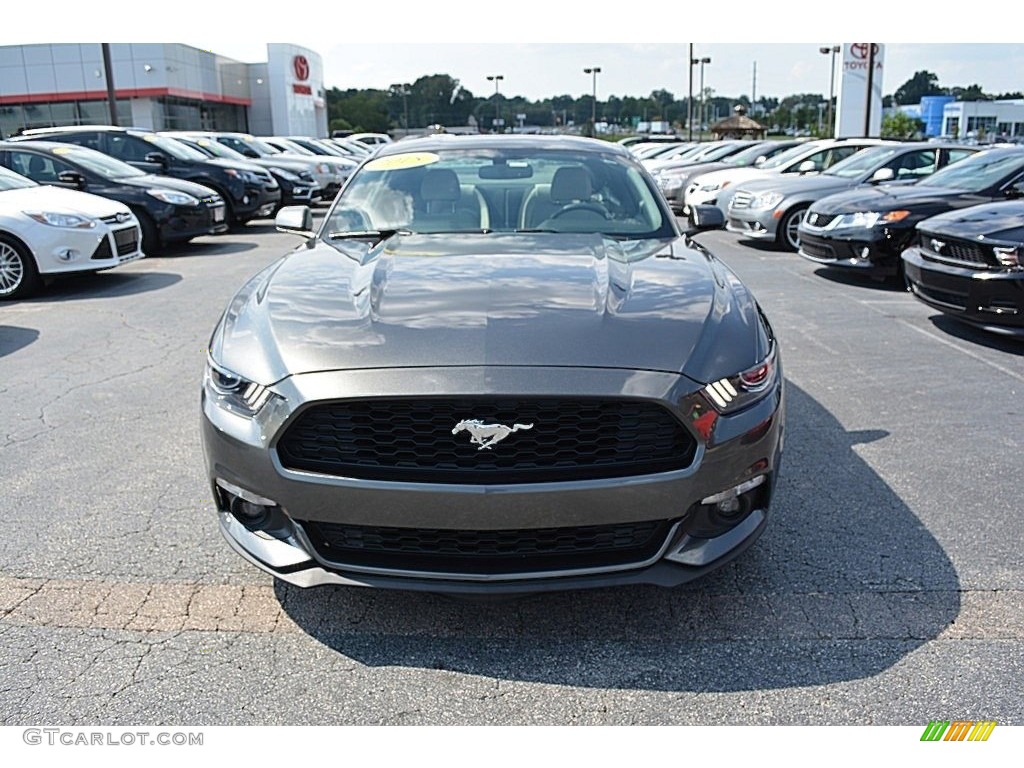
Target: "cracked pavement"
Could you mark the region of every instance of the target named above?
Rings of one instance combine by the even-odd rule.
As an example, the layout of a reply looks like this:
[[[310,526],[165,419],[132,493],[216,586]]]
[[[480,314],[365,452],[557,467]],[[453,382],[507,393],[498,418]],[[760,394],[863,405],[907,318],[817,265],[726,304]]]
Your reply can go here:
[[[990,719],[1024,725],[1024,557],[1016,464],[1024,439],[1024,345],[961,328],[895,290],[850,279],[827,279],[798,257],[743,245],[723,232],[699,237],[753,288],[780,335],[789,390],[786,456],[769,528],[741,559],[703,580],[675,590],[636,587],[468,603],[432,595],[339,588],[301,590],[275,582],[234,555],[220,537],[203,472],[198,427],[198,393],[208,335],[235,288],[298,241],[263,223],[100,275],[61,281],[32,301],[0,304],[0,461],[6,534],[0,538],[0,724],[719,724],[920,724],[934,718]]]

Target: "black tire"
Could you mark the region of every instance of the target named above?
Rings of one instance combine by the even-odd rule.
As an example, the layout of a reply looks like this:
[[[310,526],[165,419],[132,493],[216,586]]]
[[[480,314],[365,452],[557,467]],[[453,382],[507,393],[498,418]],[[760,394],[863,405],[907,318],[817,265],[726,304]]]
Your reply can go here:
[[[42,281],[34,258],[27,247],[15,238],[0,233],[0,300],[20,299],[29,297],[41,287]]]
[[[141,245],[143,252],[148,256],[157,255],[163,252],[164,246],[160,238],[158,230],[155,223],[151,217],[143,211],[137,210],[132,210],[139,222],[142,240]]]
[[[809,206],[803,205],[789,209],[780,219],[776,236],[776,245],[781,250],[794,252],[798,250],[799,240],[797,233],[797,228]]]

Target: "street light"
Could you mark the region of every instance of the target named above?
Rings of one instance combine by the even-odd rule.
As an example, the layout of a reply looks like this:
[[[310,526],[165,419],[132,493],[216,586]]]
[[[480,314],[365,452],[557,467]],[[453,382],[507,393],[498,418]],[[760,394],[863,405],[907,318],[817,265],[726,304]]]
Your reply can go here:
[[[701,133],[699,138],[703,139],[704,124],[706,117],[706,96],[704,88],[704,65],[711,63],[711,57],[702,57],[700,58],[691,58],[691,65],[700,65],[700,89],[701,103],[699,124]]]
[[[597,76],[601,71],[601,67],[588,67],[583,69],[584,73],[592,75],[592,110],[591,131],[596,137],[596,82]]]
[[[827,112],[828,137],[834,136],[834,128],[832,115],[834,96],[835,77],[836,55],[842,50],[839,45],[819,47],[819,52],[824,55],[831,55],[830,93]]]
[[[495,85],[495,119],[494,126],[496,130],[499,127],[500,117],[500,98],[499,89],[500,81],[504,80],[503,75],[497,74],[499,75],[487,75],[486,78],[489,81],[493,81]]]

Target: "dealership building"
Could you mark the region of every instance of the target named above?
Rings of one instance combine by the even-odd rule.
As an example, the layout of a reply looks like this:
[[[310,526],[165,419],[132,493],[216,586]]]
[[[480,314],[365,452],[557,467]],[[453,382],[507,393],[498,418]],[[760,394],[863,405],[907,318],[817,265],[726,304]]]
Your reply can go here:
[[[110,43],[110,57],[118,124],[154,130],[209,130],[244,131],[262,135],[293,135],[326,136],[328,127],[322,60],[317,52],[292,44],[267,44],[267,62],[245,63],[183,44]],[[0,46],[0,137],[7,137],[23,129],[62,125],[109,124],[108,92],[101,43],[66,43],[11,46]]]

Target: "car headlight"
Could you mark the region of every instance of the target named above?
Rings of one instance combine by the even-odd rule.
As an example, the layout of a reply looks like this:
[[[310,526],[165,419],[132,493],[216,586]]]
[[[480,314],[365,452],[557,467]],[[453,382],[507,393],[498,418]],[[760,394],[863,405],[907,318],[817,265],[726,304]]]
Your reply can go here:
[[[300,176],[291,171],[277,167],[272,167],[268,169],[290,183],[294,183],[300,180]]]
[[[248,184],[258,184],[262,183],[261,178],[255,173],[248,171],[240,171],[233,169],[225,169],[225,173],[229,176],[241,179],[244,182]]]
[[[750,204],[749,208],[762,209],[773,208],[779,204],[785,196],[779,192],[772,191],[760,194],[754,197]]]
[[[146,190],[149,195],[163,202],[174,205],[197,206],[199,203],[199,199],[189,194],[172,190],[168,190],[154,188]]]
[[[720,379],[705,386],[703,392],[716,410],[723,414],[731,413],[744,409],[768,395],[772,390],[778,375],[776,348],[773,344],[769,354],[761,361],[754,366],[731,376]]]
[[[870,228],[880,223],[885,224],[898,222],[910,215],[910,211],[904,210],[897,210],[884,213],[876,212],[858,212],[842,215],[837,218],[833,226],[837,228],[851,227],[864,228]]]
[[[268,388],[246,379],[215,363],[207,356],[207,365],[204,378],[204,386],[207,396],[218,405],[228,411],[250,419],[257,414],[274,395]]]
[[[332,169],[330,165],[326,163],[318,163],[316,166],[316,172],[323,174],[330,173]]]
[[[301,180],[311,183],[315,182],[315,178],[311,172],[305,171],[301,171],[297,173]]]
[[[699,189],[702,192],[711,192],[716,191],[726,186],[730,183],[726,181],[719,183],[707,183],[700,186]]]
[[[94,228],[96,224],[94,220],[77,214],[43,211],[24,211],[25,215],[39,223],[51,226],[65,228],[88,229]]]
[[[999,246],[993,246],[993,252],[998,262],[1003,266],[1013,269],[1020,269],[1024,268],[1024,247],[1018,246],[1011,246],[1007,247]]]

